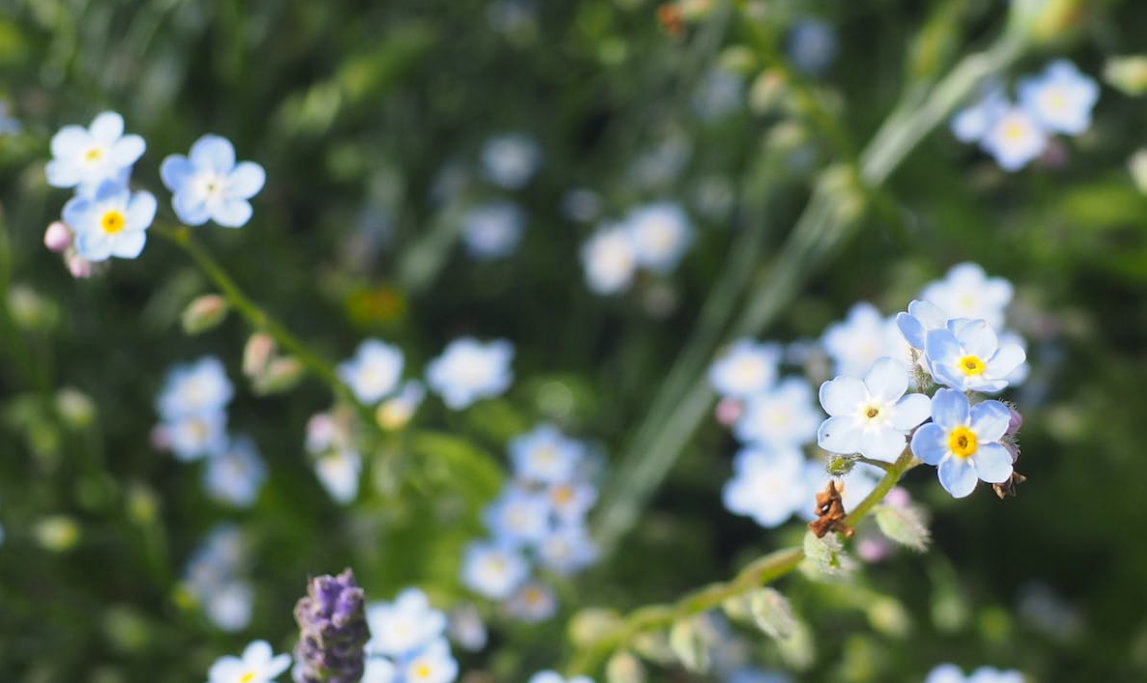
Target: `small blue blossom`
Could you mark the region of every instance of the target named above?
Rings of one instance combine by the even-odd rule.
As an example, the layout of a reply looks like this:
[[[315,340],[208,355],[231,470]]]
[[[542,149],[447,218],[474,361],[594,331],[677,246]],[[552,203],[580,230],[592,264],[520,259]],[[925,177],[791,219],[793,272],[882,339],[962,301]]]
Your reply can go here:
[[[833,361],[834,374],[858,377],[866,373],[875,361],[882,357],[890,357],[904,365],[905,372],[908,371],[910,354],[893,318],[885,317],[869,302],[859,302],[851,307],[844,321],[834,323],[828,326],[822,340],[825,351]]]
[[[510,546],[516,546],[538,542],[548,533],[551,508],[548,497],[543,493],[528,491],[518,486],[509,485],[495,501],[483,510],[483,519],[494,538],[499,543]]]
[[[595,562],[598,557],[598,549],[583,523],[567,523],[556,525],[549,534],[542,539],[537,546],[538,559],[542,566],[558,575],[569,576],[581,571]]]
[[[954,319],[948,322],[947,328],[927,331],[925,349],[930,371],[936,380],[949,386],[963,391],[998,392],[1008,385],[1007,377],[1017,369],[1025,360],[1024,348],[1014,344],[1000,345],[995,333],[985,320]]]
[[[357,451],[346,449],[336,449],[315,457],[313,465],[320,483],[334,501],[345,506],[354,501],[358,494],[362,465],[361,455]]]
[[[427,365],[426,373],[427,383],[430,389],[441,396],[448,407],[455,410],[463,409],[480,399],[498,396],[506,390],[512,381],[512,373],[510,366],[514,353],[513,345],[503,339],[484,344],[471,337],[464,337],[451,342],[442,354]]]
[[[536,623],[547,620],[556,614],[558,605],[556,596],[552,588],[547,584],[537,581],[530,581],[521,587],[505,604],[506,613],[517,620],[528,623]]]
[[[401,657],[414,653],[440,637],[446,628],[446,617],[444,613],[432,607],[425,593],[417,588],[407,588],[400,593],[393,602],[371,602],[365,610],[371,638],[366,645],[368,655],[380,655],[394,657]]]
[[[733,467],[734,475],[723,487],[723,504],[732,513],[751,517],[756,523],[765,528],[773,528],[785,522],[796,512],[808,503],[808,493],[802,483],[805,461],[799,450],[793,447],[765,448],[753,447],[740,450],[734,457]]]
[[[999,83],[992,83],[977,102],[970,106],[957,112],[951,122],[951,128],[954,136],[959,140],[966,143],[980,142],[1004,113],[1008,110],[1010,104],[1007,97]]]
[[[837,38],[831,26],[825,22],[807,17],[798,21],[792,26],[787,43],[787,53],[789,59],[797,69],[810,75],[817,76],[824,74],[835,59],[838,49]]]
[[[937,329],[944,329],[949,319],[942,309],[929,301],[913,300],[909,305],[906,312],[901,312],[896,315],[895,320],[898,328],[909,345],[915,349],[923,351],[925,347],[926,335],[929,331]]]
[[[438,638],[425,645],[419,650],[399,659],[397,663],[397,677],[394,683],[450,683],[455,680],[458,674],[458,665],[452,654],[445,638]]]
[[[517,205],[506,201],[493,201],[470,210],[462,219],[462,239],[471,257],[480,260],[485,260],[501,258],[511,255],[518,248],[525,226],[525,215]]]
[[[526,481],[551,484],[568,481],[573,477],[575,470],[584,456],[585,448],[582,443],[566,436],[553,424],[540,424],[530,431],[519,435],[511,439],[508,445],[509,456],[516,476]]]
[[[9,110],[9,106],[6,101],[0,100],[0,136],[7,135],[14,135],[19,133],[24,129],[19,120],[10,115]]]
[[[537,143],[528,136],[521,134],[511,134],[493,138],[486,142],[481,152],[481,169],[483,177],[490,182],[505,189],[518,189],[524,186],[536,172],[540,162],[540,153]]]
[[[49,185],[62,188],[81,186],[94,188],[108,180],[125,185],[132,166],[143,154],[146,148],[144,140],[138,135],[124,135],[124,119],[117,113],[108,111],[97,115],[88,129],[75,125],[65,126],[53,136],[50,145],[53,158],[46,166],[46,173]]]
[[[595,232],[581,247],[580,256],[585,272],[586,282],[592,292],[602,295],[614,295],[628,290],[632,283],[638,267],[637,248],[631,231],[623,224],[606,224]]]
[[[153,221],[157,206],[154,196],[144,191],[133,193],[124,185],[106,179],[90,195],[78,194],[66,203],[62,213],[64,222],[75,232],[75,244],[79,255],[85,260],[95,262],[105,260],[112,256],[133,259],[139,256],[146,242],[146,231]]]
[[[578,676],[568,679],[563,678],[560,674],[550,670],[546,670],[537,673],[532,676],[527,683],[595,683],[592,679],[586,676]]]
[[[692,98],[694,110],[702,121],[713,121],[721,119],[735,112],[741,107],[744,100],[745,83],[742,76],[726,68],[712,67],[704,74]]]
[[[360,344],[353,359],[339,364],[337,368],[337,375],[352,391],[357,399],[366,404],[374,404],[397,389],[401,377],[404,361],[403,353],[399,348],[376,339],[367,339]]]
[[[376,419],[379,425],[385,429],[393,430],[400,429],[408,423],[420,406],[426,395],[425,387],[419,380],[409,380],[404,382],[396,395],[382,402],[376,410]]]
[[[214,527],[202,546],[193,554],[184,571],[183,588],[201,607],[209,621],[224,631],[235,632],[242,630],[249,624],[253,611],[254,592],[249,582],[240,575],[246,571],[249,560],[244,537],[235,525],[226,524]]]
[[[287,654],[274,655],[272,648],[266,641],[259,640],[251,643],[246,647],[241,657],[225,656],[218,659],[210,668],[208,674],[208,683],[269,683],[277,678],[291,665],[291,656]]]
[[[725,353],[711,365],[708,375],[710,384],[721,396],[742,399],[746,399],[755,394],[764,392],[775,382],[778,375],[778,367],[783,357],[783,349],[776,343],[757,343],[750,339],[739,339],[729,346]]]
[[[740,418],[733,427],[737,438],[744,443],[775,447],[800,446],[812,441],[822,420],[822,416],[813,403],[813,391],[807,381],[798,377],[789,377],[766,392],[752,396],[748,401]]]
[[[858,453],[866,457],[887,462],[895,462],[906,446],[908,432],[929,418],[931,402],[926,395],[919,393],[904,394],[908,388],[909,379],[902,365],[890,358],[882,358],[876,361],[862,380],[847,376],[838,377],[822,384],[819,394],[821,404],[830,417],[821,424],[818,433],[818,445],[826,451],[846,455]]]
[[[529,565],[519,551],[496,543],[484,542],[472,542],[465,550],[462,568],[462,583],[472,591],[487,598],[497,600],[507,599],[519,588],[529,575]]]
[[[586,515],[597,499],[597,489],[591,484],[587,482],[564,482],[552,484],[548,487],[546,493],[553,512],[559,522],[577,523],[583,521]]]
[[[488,641],[488,631],[480,613],[474,604],[465,602],[454,607],[449,613],[447,631],[451,640],[465,650],[472,652],[477,652],[483,649]]]
[[[1018,87],[1020,105],[1029,112],[1049,131],[1075,135],[1085,132],[1091,125],[1091,112],[1099,96],[1099,88],[1096,82],[1083,74],[1069,60],[1061,59],[1049,64],[1040,76],[1022,80]]]
[[[241,508],[247,508],[254,504],[267,477],[266,467],[253,442],[249,438],[240,437],[233,440],[230,446],[208,458],[204,472],[204,486],[209,496],[216,500]]]
[[[249,200],[262,189],[265,182],[265,170],[258,164],[248,161],[236,164],[234,148],[227,139],[209,134],[201,137],[192,145],[189,157],[171,155],[164,159],[160,171],[163,182],[173,193],[172,205],[179,219],[186,225],[197,226],[212,220],[223,227],[240,228],[248,222],[253,212]]]
[[[918,299],[927,301],[940,309],[950,318],[983,319],[994,328],[1003,327],[1005,310],[1013,298],[1014,288],[1007,279],[1000,277],[988,277],[982,267],[974,263],[965,262],[953,266],[942,279],[928,284],[919,295]]]
[[[632,236],[634,251],[634,258],[637,264],[655,273],[668,273],[676,267],[693,240],[693,230],[688,218],[678,204],[670,202],[658,202],[636,208],[628,214],[624,224]]]
[[[1005,110],[988,129],[981,141],[981,147],[994,158],[999,166],[1006,171],[1013,172],[1022,168],[1042,154],[1046,148],[1048,139],[1047,133],[1038,120],[1025,108],[1012,106]]]
[[[999,401],[989,400],[970,406],[968,399],[962,392],[951,389],[939,389],[932,400],[932,421],[918,428],[911,441],[912,453],[925,463],[937,467],[940,483],[953,497],[962,498],[973,492],[978,479],[990,483],[1001,483],[1011,480],[1013,460],[1011,454],[999,441],[1007,431],[1011,415],[1007,407]]]
[[[160,429],[164,440],[177,459],[186,462],[221,453],[227,447],[227,435],[226,430],[227,414],[222,410],[210,410],[200,413],[183,415],[161,422]]]
[[[959,667],[949,663],[940,665],[933,669],[923,683],[1024,683],[1024,676],[1019,671],[1003,671],[990,667],[980,667],[966,678]]]
[[[223,363],[215,356],[205,356],[194,363],[175,366],[168,372],[163,389],[157,401],[157,410],[163,418],[171,419],[186,415],[200,414],[223,409],[230,401],[233,395],[233,387],[226,375]]]

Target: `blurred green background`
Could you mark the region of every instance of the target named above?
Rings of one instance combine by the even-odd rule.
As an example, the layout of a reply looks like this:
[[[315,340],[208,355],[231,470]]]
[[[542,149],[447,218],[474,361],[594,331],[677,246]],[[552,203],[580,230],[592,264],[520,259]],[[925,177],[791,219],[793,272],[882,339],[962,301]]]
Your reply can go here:
[[[499,488],[506,439],[545,418],[595,442],[613,458],[624,450],[688,337],[709,322],[699,312],[753,231],[745,288],[766,280],[820,170],[853,159],[905,91],[934,83],[964,54],[983,48],[1005,28],[1007,7],[997,1],[919,2],[913,0],[716,2],[676,31],[644,0],[323,2],[0,0],[0,94],[25,132],[0,137],[0,281],[7,307],[0,319],[0,524],[0,681],[196,681],[218,655],[263,636],[283,651],[293,644],[291,609],[308,576],[353,566],[369,595],[383,597],[417,582],[445,605],[462,596],[456,572],[463,543],[482,532],[476,512]],[[935,547],[925,556],[900,553],[843,588],[790,579],[781,585],[813,628],[816,657],[795,681],[918,681],[940,661],[1017,668],[1038,682],[1147,681],[1147,547],[1135,540],[1147,518],[1147,464],[1142,431],[1147,408],[1147,201],[1126,168],[1131,153],[1147,141],[1146,102],[1105,85],[1089,132],[1062,144],[1061,158],[1010,175],[940,125],[878,189],[850,235],[802,274],[803,284],[764,334],[773,339],[814,338],[862,298],[893,314],[954,263],[971,260],[1012,281],[1034,373],[1015,398],[1025,415],[1020,468],[1029,478],[1016,499],[951,499],[922,470],[910,473],[907,486],[934,511]],[[157,165],[208,131],[223,135],[268,171],[252,222],[241,231],[202,231],[202,239],[246,291],[330,359],[346,358],[367,335],[398,343],[416,370],[460,333],[515,342],[515,385],[506,396],[457,415],[429,401],[412,429],[378,443],[358,504],[341,509],[318,487],[302,447],[306,419],[330,403],[327,387],[309,380],[289,394],[260,399],[240,385],[229,422],[256,439],[270,468],[269,484],[252,510],[231,512],[203,496],[197,470],[153,449],[154,398],[170,365],[216,353],[236,378],[247,329],[237,317],[206,336],[187,337],[178,326],[183,306],[211,286],[172,244],[153,236],[142,256],[91,280],[75,280],[40,241],[68,195],[43,180],[51,134],[111,108],[149,145],[133,176],[166,204]],[[566,617],[577,608],[599,604],[625,610],[730,576],[748,559],[793,539],[792,529],[768,532],[723,510],[719,494],[735,444],[709,418],[681,444],[682,454],[616,553],[563,589],[563,614],[539,628],[499,623],[485,652],[461,657],[462,667],[511,682],[563,660]],[[577,252],[595,228],[562,213],[563,196],[576,187],[599,192],[606,217],[663,196],[689,207],[698,240],[676,275],[643,280],[626,296],[602,299],[587,290]],[[512,259],[475,264],[457,244],[458,215],[466,206],[506,194],[474,179],[478,151],[490,137],[517,131],[535,138],[544,159],[536,180],[513,196],[529,216],[522,246]],[[215,522],[237,519],[251,535],[256,615],[241,634],[221,633],[178,597],[183,565]],[[1067,57],[1098,80],[1108,59],[1147,46],[1147,6],[1110,0],[1082,4],[1052,40],[1026,53],[1003,79],[1037,71],[1052,57]],[[785,38],[795,21],[811,16],[834,27],[839,56],[819,79],[802,75],[784,60]],[[700,102],[719,68],[741,84],[728,110],[713,116]],[[911,626],[882,622],[872,595],[897,599]],[[752,636],[765,661],[785,664],[774,646]],[[65,388],[83,392],[95,412],[77,411]],[[771,93],[761,76],[771,72],[791,84]],[[652,680],[695,680],[670,668]],[[728,319],[750,301],[730,298]]]

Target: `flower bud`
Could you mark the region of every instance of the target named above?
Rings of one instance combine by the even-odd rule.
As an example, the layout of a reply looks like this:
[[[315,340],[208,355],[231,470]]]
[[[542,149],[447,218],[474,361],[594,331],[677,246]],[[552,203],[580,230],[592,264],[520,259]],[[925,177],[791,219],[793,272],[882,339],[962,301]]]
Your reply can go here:
[[[875,507],[873,511],[879,528],[889,539],[919,552],[925,551],[930,540],[930,534],[921,510],[914,506],[898,507],[882,504]]]
[[[1064,37],[1079,24],[1084,5],[1083,0],[1012,0],[1010,21],[1011,29],[1038,43],[1048,43]]]
[[[265,371],[269,362],[275,353],[276,345],[274,339],[268,334],[260,332],[251,335],[244,348],[242,363],[242,371],[247,377],[252,378],[256,377]]]
[[[1134,154],[1128,161],[1128,167],[1137,188],[1142,194],[1147,194],[1147,149],[1141,149]]]
[[[688,671],[702,674],[707,672],[711,663],[711,645],[698,629],[695,620],[688,618],[677,620],[670,629],[669,638],[670,646],[682,666]]]
[[[1103,72],[1103,78],[1111,86],[1130,96],[1139,96],[1147,93],[1147,56],[1135,55],[1120,57],[1111,57],[1106,61]]]
[[[364,646],[370,638],[364,607],[364,592],[355,582],[352,571],[348,568],[338,576],[321,576],[310,580],[306,596],[299,600],[295,608],[295,619],[300,629],[300,638],[294,652],[296,665],[292,678],[298,683],[357,683],[362,679],[365,663]]]
[[[68,269],[72,276],[77,279],[86,279],[92,277],[97,271],[96,264],[81,257],[71,249],[65,256],[65,262]]]
[[[292,356],[273,359],[264,371],[254,379],[252,388],[258,395],[267,395],[287,391],[291,389],[301,380],[304,370],[300,361]]]
[[[768,587],[764,587],[753,592],[749,597],[749,605],[753,621],[762,632],[775,639],[782,640],[791,636],[796,629],[796,622],[791,605],[787,599],[776,590]]]
[[[210,294],[197,297],[184,309],[182,316],[182,324],[185,334],[194,335],[207,331],[219,325],[225,318],[229,309],[229,304],[225,298],[216,294]]]
[[[34,526],[34,534],[37,540],[45,549],[55,552],[63,552],[69,550],[78,542],[80,535],[80,530],[73,518],[63,515],[52,515],[41,520]]]
[[[56,408],[60,415],[68,426],[77,429],[81,429],[90,425],[95,417],[96,409],[95,405],[91,398],[79,390],[69,387],[65,387],[56,393]]]
[[[56,221],[49,225],[44,235],[44,244],[50,251],[58,253],[63,253],[71,246],[73,237],[72,233],[68,227],[60,221]]]
[[[645,669],[638,658],[628,651],[620,651],[613,655],[606,664],[606,683],[645,683],[646,677]]]

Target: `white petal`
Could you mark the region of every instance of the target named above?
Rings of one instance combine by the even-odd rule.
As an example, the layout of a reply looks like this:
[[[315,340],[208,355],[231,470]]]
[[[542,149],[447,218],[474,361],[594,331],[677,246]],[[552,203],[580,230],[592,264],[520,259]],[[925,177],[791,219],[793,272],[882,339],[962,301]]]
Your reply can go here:
[[[857,411],[858,407],[868,399],[868,392],[863,381],[853,377],[842,376],[822,384],[819,392],[821,404],[829,415],[836,416],[851,414]]]
[[[248,199],[255,195],[263,188],[265,181],[265,170],[259,165],[252,162],[243,162],[238,164],[227,179],[224,191],[224,196],[229,199]]]
[[[97,141],[106,145],[110,145],[120,138],[123,134],[124,128],[124,122],[122,116],[114,112],[103,112],[94,119],[90,127],[90,133],[92,138]]]
[[[253,214],[252,206],[248,201],[239,199],[221,201],[211,212],[212,218],[215,222],[224,227],[236,228],[241,227],[247,223]]]
[[[928,396],[918,393],[912,393],[903,397],[896,404],[889,421],[896,429],[907,432],[919,425],[929,418],[931,413],[931,400]]]
[[[872,397],[883,403],[891,403],[899,399],[907,390],[909,379],[907,371],[903,365],[891,358],[886,357],[877,359],[865,376],[864,383]]]

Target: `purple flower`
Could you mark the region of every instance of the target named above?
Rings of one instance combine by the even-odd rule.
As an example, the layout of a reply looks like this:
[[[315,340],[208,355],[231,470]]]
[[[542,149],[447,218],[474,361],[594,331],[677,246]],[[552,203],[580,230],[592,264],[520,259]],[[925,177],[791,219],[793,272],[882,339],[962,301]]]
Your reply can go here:
[[[370,636],[364,609],[364,592],[355,582],[352,571],[348,568],[338,576],[322,576],[309,580],[307,595],[299,600],[295,609],[295,617],[300,629],[300,638],[295,650],[296,665],[291,675],[297,683],[358,683],[362,678],[364,670],[364,647]]]

